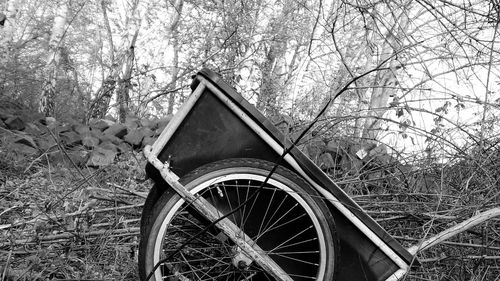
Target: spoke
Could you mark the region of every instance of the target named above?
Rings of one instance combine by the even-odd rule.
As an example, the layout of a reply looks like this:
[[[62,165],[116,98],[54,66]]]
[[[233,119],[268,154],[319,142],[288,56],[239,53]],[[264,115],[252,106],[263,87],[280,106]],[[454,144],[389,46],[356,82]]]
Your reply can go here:
[[[274,251],[273,254],[279,254],[283,255],[288,254],[306,254],[319,253],[318,249],[313,251],[296,251],[280,252]]]
[[[285,255],[279,254],[274,254],[274,253],[272,254],[278,256],[295,261],[306,264],[317,266],[319,267],[319,264],[317,263],[315,263],[303,260],[296,258],[290,257]],[[290,273],[289,275],[291,275]]]
[[[200,279],[200,278],[192,266],[191,263],[187,262],[187,261],[183,253],[181,251],[180,254],[182,258],[186,263],[191,270],[190,272],[191,272],[198,278],[196,279]]]
[[[218,280],[216,279],[224,276],[227,276],[226,279],[227,280],[227,277],[235,273],[233,272],[227,272],[225,271],[231,267],[229,266],[228,266],[223,270],[222,270],[220,274],[216,276],[213,277],[209,277],[208,279],[200,279],[200,281],[210,280],[214,281],[212,280]]]
[[[289,275],[294,277],[305,278],[315,280],[316,278],[316,276],[309,276],[294,274],[289,274]]]
[[[286,216],[294,209],[298,206],[298,203],[296,203],[293,207],[288,210],[275,221],[270,227],[271,228],[279,222]],[[269,229],[266,229],[263,233],[259,234],[254,240],[256,241],[260,238],[266,233],[267,233]]]
[[[231,274],[234,272],[225,272],[227,271],[225,270],[230,268],[230,266],[222,265],[218,265],[216,266],[212,266],[210,270],[217,268],[221,268],[224,267],[224,268],[216,277],[208,276],[207,273],[203,274],[203,276],[207,275],[205,279],[198,277],[197,273],[203,273],[206,269],[202,268],[196,269],[189,271],[179,272],[178,270],[176,273],[163,276],[164,279],[168,277],[176,277],[183,276],[181,277],[186,279],[184,280],[192,280],[188,278],[185,276],[191,274],[196,275],[196,279],[192,281],[198,280],[214,280],[214,277],[215,278],[229,274]]]
[[[244,217],[243,227],[244,227],[249,217],[249,216],[252,212],[256,202],[259,196],[259,194],[257,194],[253,199],[253,201],[249,211],[246,217],[245,219]],[[249,189],[250,186],[250,181],[249,179],[248,188],[249,190],[250,188]],[[251,196],[257,192],[258,191],[254,191]]]
[[[217,259],[209,255],[200,252],[200,254],[207,257],[206,259],[201,259],[189,260],[192,262],[203,260],[216,262],[216,264],[220,264],[220,266],[231,266],[231,262],[224,262],[223,259]],[[170,262],[172,261],[165,262],[165,264],[181,264],[184,262],[180,260],[176,261]],[[183,254],[184,253],[180,253],[181,257]]]
[[[268,232],[274,230],[275,230],[286,225],[302,218],[308,214],[306,214],[305,213],[301,215],[293,218],[294,219],[289,220],[278,225],[272,227],[266,230],[266,232]]]
[[[229,206],[229,211],[231,212],[233,209],[230,198],[229,197],[227,193],[226,187],[224,183],[224,181],[222,184],[225,196]],[[236,219],[235,214],[234,212],[231,216],[233,217],[233,221],[236,225],[237,224],[237,220]]]
[[[265,276],[267,280],[272,281],[276,281],[272,279],[271,279],[269,275],[259,267],[255,265],[252,265],[251,268],[256,268],[255,272],[261,272],[263,276],[264,275]]]
[[[290,244],[282,246],[282,247],[275,248],[274,250],[276,251],[276,250],[285,248],[298,245],[306,243],[317,240],[319,239],[316,237],[314,238],[313,238],[305,240]]]
[[[214,246],[210,244],[209,245],[208,241],[204,240],[203,241],[201,237],[198,237],[194,240],[208,247]],[[175,228],[177,231],[182,233],[190,238],[194,236],[190,233],[186,231],[179,227],[175,227]],[[216,237],[211,234],[210,234],[214,240],[221,243],[223,243],[219,240],[215,240],[218,237]],[[225,244],[224,245],[224,246],[229,247],[229,245]],[[166,237],[168,236],[168,232],[165,236]],[[188,239],[183,239],[186,240]]]
[[[180,219],[181,217],[186,221],[187,221],[197,228],[201,230],[203,229],[201,221],[197,223],[188,218],[183,216],[184,215],[180,215],[175,219]],[[214,241],[222,243],[224,246],[229,247],[230,247],[230,245],[220,239],[215,235],[209,231],[206,231],[205,233],[211,236],[214,240]],[[184,232],[189,235],[190,235],[190,237],[194,236]],[[179,227],[175,227],[180,230],[180,226]],[[203,241],[201,242],[205,242],[207,241]]]
[[[240,229],[240,235],[242,231],[243,233],[244,231],[244,229],[242,224],[244,216],[246,205],[239,209],[240,217],[239,227]],[[248,198],[248,188],[247,191],[245,201],[242,201],[240,197],[240,190],[237,179],[235,188],[236,189],[237,199],[238,205],[241,204],[246,201],[246,198]],[[236,221],[235,222],[236,224]]]
[[[207,260],[212,260],[217,262],[218,263],[219,263],[223,261],[223,257],[222,259],[218,259],[212,256],[207,254],[200,251],[193,250],[203,256],[207,257]],[[231,265],[231,262],[225,262],[224,265]],[[224,258],[226,258],[231,259],[228,257],[224,256]],[[187,247],[187,249],[192,249],[188,247]],[[177,262],[175,263],[181,263],[179,262],[181,261]],[[173,262],[169,262],[169,264],[171,263]],[[182,256],[182,253],[181,254]]]
[[[314,227],[312,225],[308,227],[299,232],[285,241],[283,242],[282,243],[271,250],[268,252],[271,253],[277,249],[277,248],[281,247],[287,243],[300,235],[310,229]]]
[[[263,217],[260,224],[259,229],[257,233],[260,236],[261,231],[264,224],[266,218],[268,214],[270,206],[274,199],[274,195],[275,195],[277,189],[273,189],[271,197],[267,205],[267,207]],[[272,219],[274,215],[268,220],[272,220]],[[277,210],[276,209],[274,213],[276,213]],[[266,222],[266,226],[267,228],[267,224]]]
[[[284,203],[288,197],[288,194],[286,194],[285,198],[284,196],[277,208],[275,208],[275,210],[271,217],[266,224],[264,233],[267,232],[268,227],[269,229],[269,224],[281,208],[281,207]],[[259,229],[258,237],[262,236],[264,234],[260,232],[261,231]],[[276,221],[271,227],[276,223],[278,222]]]
[[[214,189],[219,189],[218,184],[215,184],[211,186],[212,187],[207,188],[209,193],[210,193],[210,196],[212,200],[212,203],[215,207],[216,202],[217,202],[213,194]],[[219,210],[220,209],[216,208],[218,214],[218,218],[219,217],[223,215]],[[199,195],[201,196],[204,194]]]
[[[220,266],[224,266],[221,264],[221,260],[219,260],[216,265],[212,265],[210,268],[210,270],[208,270],[205,274],[204,272],[203,276],[209,276],[208,274],[213,270],[217,267],[216,266],[220,264]],[[230,267],[230,265],[227,267],[226,268]],[[225,263],[224,265],[226,265]]]
[[[303,214],[299,216],[287,221],[275,226],[273,226],[275,224],[279,221],[279,220],[275,222],[271,227],[265,230],[265,232],[261,233],[256,239],[256,240],[258,239],[265,234],[269,232],[277,229],[294,221],[298,220],[303,217],[307,215],[305,214]]]

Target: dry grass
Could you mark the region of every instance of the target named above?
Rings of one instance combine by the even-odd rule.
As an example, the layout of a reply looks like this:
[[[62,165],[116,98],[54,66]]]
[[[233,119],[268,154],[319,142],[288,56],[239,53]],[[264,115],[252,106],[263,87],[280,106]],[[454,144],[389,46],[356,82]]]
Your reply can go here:
[[[30,160],[17,158],[4,151],[0,157],[1,190],[0,194],[0,280],[137,280],[137,252],[139,219],[144,198],[149,188],[149,181],[144,181],[145,175],[143,171],[144,161],[140,154],[132,152],[128,155],[123,155],[115,164],[99,169],[73,167],[70,162],[49,163],[43,157],[34,162]]]
[[[19,158],[0,149],[0,280],[137,280],[137,250],[141,207],[150,185],[150,181],[145,181],[144,167],[145,161],[141,154],[134,152],[122,155],[115,164],[99,169],[73,167],[70,162],[52,163],[43,157],[36,159]],[[413,245],[424,239],[468,218],[477,212],[500,205],[497,160],[487,162],[443,167],[429,167],[405,174],[385,174],[384,187],[380,189],[353,193],[354,199],[387,230],[405,246]],[[440,245],[418,254],[422,265],[411,270],[404,280],[500,280],[500,219],[494,219],[459,235]],[[356,189],[355,180],[343,179],[351,184],[351,191]],[[357,182],[365,187],[367,183]]]

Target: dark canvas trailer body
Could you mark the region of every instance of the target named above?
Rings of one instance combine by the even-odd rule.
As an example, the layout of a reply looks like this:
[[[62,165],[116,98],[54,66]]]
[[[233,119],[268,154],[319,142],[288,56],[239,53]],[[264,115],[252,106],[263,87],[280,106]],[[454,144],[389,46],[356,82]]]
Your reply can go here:
[[[169,163],[171,169],[179,178],[202,165],[216,161],[231,158],[253,158],[276,162],[283,153],[284,149],[290,147],[290,141],[275,127],[252,105],[221,79],[219,75],[207,69],[203,69],[194,78],[192,86],[193,92],[179,111],[170,122],[152,149],[152,154],[157,156],[160,161]],[[414,257],[383,229],[368,215],[337,185],[295,146],[285,157],[281,164],[294,171],[301,176],[323,196],[333,214],[336,226],[336,231],[340,241],[338,252],[336,276],[338,280],[396,280],[403,276],[414,261]],[[147,165],[148,172],[155,180],[162,181],[153,165]]]

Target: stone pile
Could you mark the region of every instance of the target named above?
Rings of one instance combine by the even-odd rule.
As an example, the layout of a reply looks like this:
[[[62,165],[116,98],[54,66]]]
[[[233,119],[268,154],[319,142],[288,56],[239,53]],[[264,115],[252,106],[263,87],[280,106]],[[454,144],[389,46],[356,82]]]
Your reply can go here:
[[[107,119],[91,120],[87,125],[76,122],[60,122],[50,117],[42,117],[36,114],[27,117],[29,114],[4,110],[0,106],[0,141],[2,152],[19,157],[28,157],[37,158],[41,156],[46,156],[48,160],[56,163],[70,159],[75,164],[81,166],[92,166],[96,167],[109,165],[114,162],[118,154],[133,150],[141,150],[145,145],[153,143],[165,127],[171,118],[167,118],[152,120],[140,119],[136,117],[128,117],[124,123],[118,123]]]

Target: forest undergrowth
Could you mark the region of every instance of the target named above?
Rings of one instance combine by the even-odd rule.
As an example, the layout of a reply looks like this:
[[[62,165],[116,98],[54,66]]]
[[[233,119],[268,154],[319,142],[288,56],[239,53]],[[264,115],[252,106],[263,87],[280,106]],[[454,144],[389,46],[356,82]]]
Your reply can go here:
[[[137,280],[137,252],[140,216],[144,200],[151,185],[144,172],[145,159],[140,152],[133,151],[120,154],[112,164],[99,168],[75,166],[68,160],[54,164],[48,156],[19,158],[4,149],[0,149],[0,280]],[[477,213],[499,205],[500,195],[497,157],[492,156],[486,161],[470,159],[451,166],[416,166],[403,173],[391,167],[378,167],[386,171],[383,178],[372,179],[371,186],[379,185],[383,188],[366,190],[362,174],[335,177],[357,202],[394,237],[406,247],[413,245],[472,216]],[[496,218],[473,228],[437,246],[418,254],[421,265],[413,267],[404,280],[500,280],[500,219]],[[371,170],[364,173],[375,173]]]
[[[28,158],[18,162],[10,159],[7,152],[2,152],[0,159],[1,188],[0,193],[0,268],[1,280],[137,280],[137,250],[141,209],[150,185],[145,179],[144,160],[140,153],[132,152],[120,155],[114,164],[97,169],[74,167],[69,160],[54,166],[43,158],[34,161]]]

